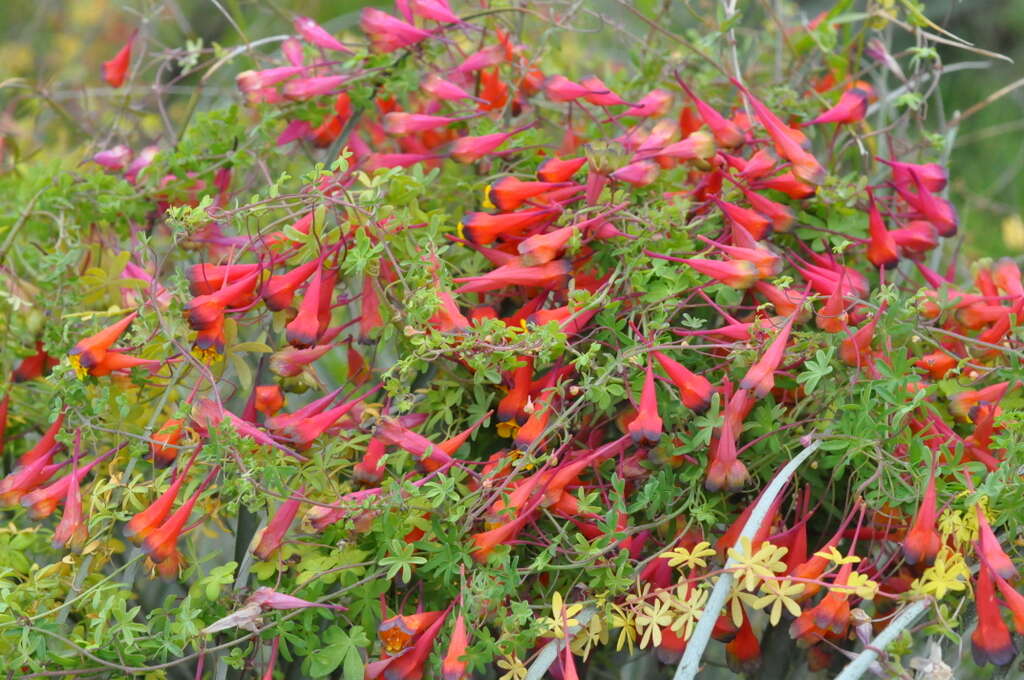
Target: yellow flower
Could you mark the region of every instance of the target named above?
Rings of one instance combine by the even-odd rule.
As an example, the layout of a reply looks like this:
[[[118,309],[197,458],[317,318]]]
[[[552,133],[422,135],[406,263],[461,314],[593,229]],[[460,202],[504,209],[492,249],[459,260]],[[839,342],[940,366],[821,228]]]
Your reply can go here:
[[[710,548],[710,543],[706,541],[701,541],[691,551],[683,547],[678,547],[661,554],[660,557],[669,560],[669,567],[675,567],[680,566],[684,569],[704,568],[708,565],[703,558],[715,555],[715,550]]]
[[[855,555],[844,556],[837,550],[835,546],[829,546],[827,551],[823,550],[816,553],[814,555],[831,561],[837,565],[851,564],[855,564],[861,561],[861,558]]]
[[[932,595],[939,600],[950,592],[957,592],[966,590],[970,575],[970,571],[961,554],[953,551],[947,547],[939,553],[934,564],[923,572],[921,577],[913,582],[911,588],[914,593],[920,596]]]
[[[629,654],[632,655],[637,637],[637,629],[633,615],[612,603],[611,626],[621,629],[616,644],[616,651],[620,651],[624,645],[628,646]]]
[[[560,639],[564,637],[567,629],[579,625],[579,621],[574,618],[582,609],[583,605],[578,603],[573,605],[565,606],[561,594],[556,591],[552,596],[552,617],[545,617],[541,620],[547,627],[548,633],[553,636]]]
[[[703,607],[709,597],[708,589],[698,587],[690,589],[686,583],[677,588],[676,597],[671,600],[675,617],[670,629],[685,641],[689,639],[697,622],[704,611]]]
[[[874,598],[877,594],[879,587],[877,583],[864,574],[859,572],[852,572],[847,580],[846,584],[833,586],[833,588],[837,589],[843,592],[852,592],[862,599],[869,600]]]
[[[771,604],[769,619],[772,626],[777,625],[780,620],[783,607],[793,616],[797,617],[802,613],[799,604],[792,597],[801,593],[805,588],[804,584],[794,584],[788,579],[785,580],[772,580],[763,582],[760,589],[765,595],[756,599],[753,604],[754,609],[762,609]]]
[[[745,592],[740,583],[736,583],[731,591],[727,604],[732,622],[738,627],[742,625],[743,617],[743,604],[754,607],[759,598],[752,592]]]
[[[509,656],[498,660],[496,665],[500,668],[507,671],[504,675],[500,676],[499,680],[524,680],[527,674],[527,669],[520,659],[514,653]]]
[[[223,356],[213,347],[204,349],[193,347],[191,350],[191,354],[200,361],[207,365],[211,365],[222,360]]]
[[[496,430],[499,437],[506,438],[510,438],[515,436],[519,429],[519,426],[514,419],[510,419],[510,420],[497,423]]]
[[[743,590],[754,591],[760,581],[775,579],[775,573],[780,573],[786,571],[786,565],[780,560],[788,552],[788,548],[775,546],[767,541],[763,542],[756,553],[752,553],[752,546],[749,538],[743,537],[741,541],[741,551],[731,547],[728,551],[729,557],[738,563],[732,567],[735,571],[735,577],[738,584],[742,583]]]
[[[643,606],[640,613],[636,617],[637,627],[643,631],[639,648],[644,649],[651,645],[659,646],[662,640],[662,634],[661,629],[673,623],[673,617],[671,613],[671,607],[669,603],[660,598],[656,598],[653,603],[648,603]]]
[[[79,380],[83,380],[88,374],[88,370],[81,365],[80,356],[76,355],[69,355],[69,363],[74,371],[76,376]]]

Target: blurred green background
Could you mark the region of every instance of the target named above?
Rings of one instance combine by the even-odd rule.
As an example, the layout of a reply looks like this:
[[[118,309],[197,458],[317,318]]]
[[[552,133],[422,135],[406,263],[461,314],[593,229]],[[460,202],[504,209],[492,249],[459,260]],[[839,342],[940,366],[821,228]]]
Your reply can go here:
[[[2,0],[4,21],[0,23],[0,136],[3,144],[0,168],[42,154],[62,153],[80,146],[84,135],[101,145],[111,134],[110,126],[73,124],[72,120],[84,121],[103,97],[124,97],[124,91],[110,91],[100,79],[99,65],[114,54],[134,27],[144,25],[152,53],[143,59],[157,60],[156,52],[178,50],[185,58],[188,42],[201,38],[204,46],[228,46],[249,40],[288,32],[293,13],[307,14],[337,32],[358,23],[358,10],[366,4],[391,5],[350,0]],[[1021,87],[967,117],[959,128],[951,159],[951,196],[961,216],[966,236],[963,248],[976,255],[1024,254],[1024,91]],[[940,88],[943,113],[928,111],[933,124],[950,119],[1024,76],[1024,0],[928,0],[924,5],[928,16],[941,26],[981,48],[1004,54],[1015,60],[1012,64],[948,46],[938,46],[942,63],[974,62],[971,68],[943,75]],[[672,30],[696,26],[700,17],[719,8],[712,0],[672,0]],[[776,10],[809,18],[832,5],[831,1],[785,3],[780,0],[747,0],[738,5],[754,13],[773,2]],[[186,106],[198,75],[174,81],[176,74],[164,69],[161,80],[171,83],[163,98],[171,114]],[[585,0],[584,5],[642,33],[643,25],[617,0]],[[229,77],[204,86],[201,107],[237,96]],[[137,124],[142,131],[159,137],[160,120],[139,110]],[[636,0],[629,5],[651,15],[665,5],[663,0]],[[132,96],[143,94],[150,87],[141,79]],[[893,6],[892,0],[877,0],[881,6]],[[857,8],[862,10],[866,0],[857,0]]]

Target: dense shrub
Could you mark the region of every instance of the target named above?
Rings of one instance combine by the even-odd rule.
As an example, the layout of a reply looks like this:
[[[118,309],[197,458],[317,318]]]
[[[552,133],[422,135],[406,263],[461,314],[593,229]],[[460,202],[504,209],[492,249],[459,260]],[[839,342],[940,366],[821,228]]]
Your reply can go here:
[[[1018,592],[1020,340],[1024,287],[1015,261],[962,263],[953,238],[962,227],[945,195],[949,138],[929,132],[927,110],[935,28],[910,3],[860,12],[848,1],[806,23],[784,13],[741,19],[732,3],[700,33],[676,35],[625,2],[614,17],[592,8],[541,4],[476,7],[412,0],[391,13],[366,8],[356,29],[335,33],[300,15],[284,36],[237,47],[158,52],[140,31],[101,69],[109,88],[130,90],[173,62],[180,78],[202,73],[196,93],[231,70],[239,92],[219,106],[165,109],[159,96],[118,101],[89,124],[107,129],[78,164],[18,163],[0,178],[5,373],[0,577],[0,665],[13,677],[269,677],[422,678],[580,676],[639,655],[670,670],[687,650],[710,659],[741,673],[780,677],[799,666],[837,669],[865,649],[889,646],[871,669],[889,677],[1011,663],[1015,653],[1008,622],[1024,633],[1024,597]],[[895,30],[913,31],[921,44],[901,52],[892,40]],[[132,120],[155,109],[162,133]]]

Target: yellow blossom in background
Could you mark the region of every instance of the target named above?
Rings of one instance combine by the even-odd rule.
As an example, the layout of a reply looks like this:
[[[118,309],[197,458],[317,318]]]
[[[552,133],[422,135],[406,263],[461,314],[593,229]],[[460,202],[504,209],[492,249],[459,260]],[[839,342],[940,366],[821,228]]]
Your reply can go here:
[[[1001,225],[1002,236],[1004,244],[1009,248],[1016,250],[1024,250],[1024,219],[1018,214],[1014,214],[1004,218]]]

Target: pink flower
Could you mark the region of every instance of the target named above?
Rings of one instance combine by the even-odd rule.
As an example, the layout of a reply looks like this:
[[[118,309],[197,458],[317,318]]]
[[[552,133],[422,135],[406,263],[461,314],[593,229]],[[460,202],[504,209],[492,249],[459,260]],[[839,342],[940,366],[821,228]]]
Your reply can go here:
[[[304,40],[321,48],[351,53],[354,51],[344,45],[334,37],[320,25],[310,18],[301,16],[297,16],[294,20],[294,27]]]

